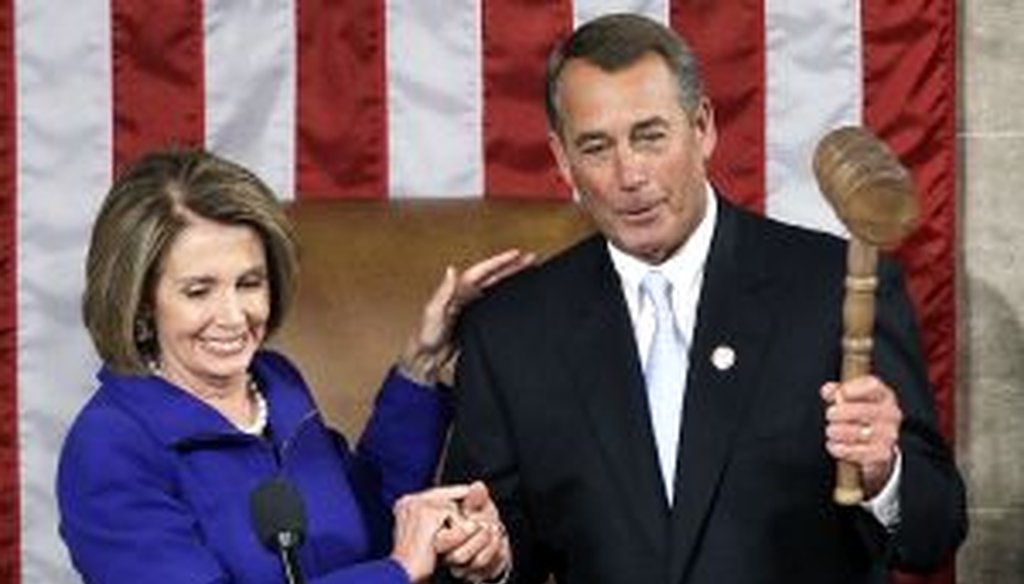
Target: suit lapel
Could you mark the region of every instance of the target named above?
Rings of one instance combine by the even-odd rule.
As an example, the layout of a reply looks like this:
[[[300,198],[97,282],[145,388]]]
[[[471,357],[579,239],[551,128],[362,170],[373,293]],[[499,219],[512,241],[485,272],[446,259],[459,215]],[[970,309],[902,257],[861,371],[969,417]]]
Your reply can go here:
[[[772,321],[763,301],[768,285],[763,254],[764,246],[753,240],[754,230],[740,227],[748,219],[720,199],[719,218],[706,266],[693,343],[690,352],[690,365],[677,469],[676,486],[671,522],[671,581],[680,582],[685,573],[714,502],[716,490],[732,449],[733,439],[757,384],[755,376],[768,341]]]
[[[640,532],[644,533],[657,556],[664,557],[668,532],[668,508],[660,477],[640,366],[630,320],[618,278],[613,269],[603,239],[597,238],[590,247],[575,299],[588,299],[576,305],[569,317],[569,342],[564,344],[566,363],[573,376],[580,401],[609,471],[609,479],[615,482],[621,494],[618,501],[608,503],[627,508]]]

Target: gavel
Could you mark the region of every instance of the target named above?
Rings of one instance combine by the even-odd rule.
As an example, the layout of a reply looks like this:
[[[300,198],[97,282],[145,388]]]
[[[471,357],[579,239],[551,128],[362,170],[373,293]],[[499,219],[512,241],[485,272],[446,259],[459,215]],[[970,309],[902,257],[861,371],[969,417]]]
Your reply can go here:
[[[842,127],[827,134],[819,143],[814,154],[813,167],[819,187],[850,235],[847,253],[847,271],[843,309],[843,323],[841,380],[846,381],[870,373],[877,279],[876,274],[879,249],[895,248],[914,227],[918,211],[910,174],[885,144],[866,129],[858,127]],[[840,505],[853,505],[861,502],[864,496],[858,466],[849,462],[838,460],[833,500]]]

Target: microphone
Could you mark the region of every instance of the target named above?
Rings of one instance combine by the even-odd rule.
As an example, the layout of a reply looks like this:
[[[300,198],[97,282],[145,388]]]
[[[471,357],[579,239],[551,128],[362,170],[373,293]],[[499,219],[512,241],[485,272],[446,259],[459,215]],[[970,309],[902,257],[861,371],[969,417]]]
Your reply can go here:
[[[252,524],[259,539],[264,545],[277,553],[281,561],[287,584],[306,584],[297,559],[296,552],[305,535],[306,519],[304,506],[300,493],[288,482],[282,478],[273,478],[261,483],[250,495],[250,508]]]

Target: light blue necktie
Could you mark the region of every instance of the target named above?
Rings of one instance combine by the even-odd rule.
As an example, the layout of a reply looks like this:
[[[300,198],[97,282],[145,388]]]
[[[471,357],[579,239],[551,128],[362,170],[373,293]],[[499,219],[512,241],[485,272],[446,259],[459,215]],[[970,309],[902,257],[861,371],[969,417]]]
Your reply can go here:
[[[655,311],[655,330],[649,349],[645,372],[651,418],[658,451],[659,461],[669,503],[673,501],[675,472],[687,366],[686,344],[676,325],[671,299],[672,284],[659,272],[651,271],[644,278],[641,284],[641,290],[652,303]]]

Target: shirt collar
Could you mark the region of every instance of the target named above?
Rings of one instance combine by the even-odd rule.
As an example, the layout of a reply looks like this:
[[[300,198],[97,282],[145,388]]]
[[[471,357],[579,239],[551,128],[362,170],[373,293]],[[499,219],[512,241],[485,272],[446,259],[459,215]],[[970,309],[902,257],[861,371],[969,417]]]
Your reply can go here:
[[[705,183],[705,214],[690,237],[668,258],[660,264],[652,265],[630,255],[614,246],[609,240],[607,244],[611,261],[620,278],[627,303],[632,314],[636,314],[639,309],[640,299],[640,284],[645,275],[652,270],[660,271],[671,282],[677,294],[699,284],[710,247],[717,215],[717,200],[710,185]]]

